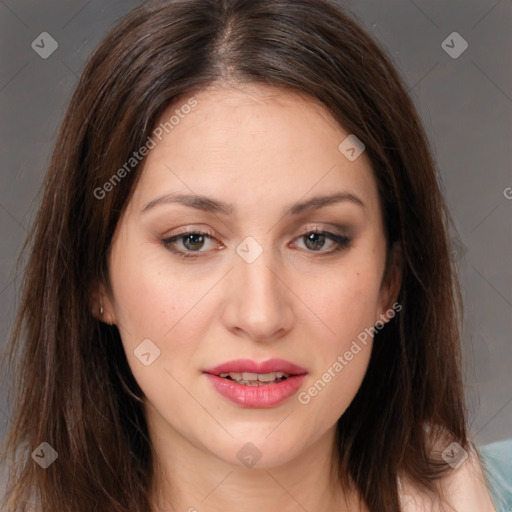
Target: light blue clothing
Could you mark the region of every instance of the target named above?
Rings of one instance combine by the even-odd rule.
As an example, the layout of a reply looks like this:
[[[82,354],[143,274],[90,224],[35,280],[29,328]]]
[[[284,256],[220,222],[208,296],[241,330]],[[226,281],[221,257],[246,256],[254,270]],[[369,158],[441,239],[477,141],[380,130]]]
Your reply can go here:
[[[484,471],[487,481],[489,490],[492,496],[494,505],[497,512],[512,512],[512,439],[505,440],[491,443],[477,448],[480,454]]]

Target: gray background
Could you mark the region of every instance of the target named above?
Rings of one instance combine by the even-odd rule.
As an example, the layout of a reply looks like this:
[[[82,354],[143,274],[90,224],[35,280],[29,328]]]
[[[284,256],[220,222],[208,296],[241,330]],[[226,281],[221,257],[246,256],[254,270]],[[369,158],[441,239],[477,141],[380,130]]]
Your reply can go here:
[[[466,311],[464,342],[465,375],[472,436],[481,444],[512,437],[512,332],[511,224],[512,202],[503,192],[512,185],[511,161],[512,121],[512,0],[466,0],[462,1],[420,0],[354,0],[346,3],[360,20],[387,49],[404,77],[425,124],[440,171],[444,189],[460,235],[453,235],[454,250],[459,263]],[[0,0],[0,159],[0,347],[4,347],[12,323],[19,290],[19,280],[14,267],[20,248],[38,205],[39,190],[65,106],[88,56],[114,22],[140,2],[133,0],[81,1]],[[30,45],[43,32],[48,32],[58,43],[58,48],[48,59],[42,59]],[[457,32],[468,42],[469,48],[454,60],[440,45],[453,32]],[[5,394],[6,375],[2,372],[0,400],[0,439],[4,435],[10,413]]]

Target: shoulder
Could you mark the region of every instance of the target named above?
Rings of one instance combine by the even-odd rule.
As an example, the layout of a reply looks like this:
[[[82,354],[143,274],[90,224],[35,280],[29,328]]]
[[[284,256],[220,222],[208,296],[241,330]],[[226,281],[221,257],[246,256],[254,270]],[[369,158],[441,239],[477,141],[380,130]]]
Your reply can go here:
[[[511,438],[478,447],[484,472],[488,481],[490,490],[497,508],[501,512],[510,512],[512,509],[512,438]]]
[[[401,502],[403,512],[496,512],[476,448],[472,444],[466,451],[459,445],[454,444],[452,448],[445,447],[449,450],[445,455],[447,461],[450,452],[454,458],[449,462],[451,469],[442,479],[437,482],[436,486],[442,499],[418,488],[406,480],[401,480]]]

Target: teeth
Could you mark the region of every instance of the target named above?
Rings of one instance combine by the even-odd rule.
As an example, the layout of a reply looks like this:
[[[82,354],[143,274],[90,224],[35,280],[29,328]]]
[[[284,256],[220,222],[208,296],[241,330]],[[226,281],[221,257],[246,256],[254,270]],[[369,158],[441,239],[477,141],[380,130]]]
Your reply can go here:
[[[229,377],[229,378],[242,384],[249,385],[259,385],[258,382],[272,382],[276,380],[290,377],[290,374],[283,372],[274,372],[262,374],[259,374],[247,372],[230,372],[228,373],[222,373],[218,376],[225,378]]]
[[[257,374],[257,380],[261,382],[270,382],[277,379],[284,377],[289,377],[287,376],[291,375],[284,372],[272,372],[274,373],[261,374]],[[245,376],[246,375],[245,373],[244,375],[244,380],[255,380]],[[247,374],[248,375],[255,375],[253,374]]]

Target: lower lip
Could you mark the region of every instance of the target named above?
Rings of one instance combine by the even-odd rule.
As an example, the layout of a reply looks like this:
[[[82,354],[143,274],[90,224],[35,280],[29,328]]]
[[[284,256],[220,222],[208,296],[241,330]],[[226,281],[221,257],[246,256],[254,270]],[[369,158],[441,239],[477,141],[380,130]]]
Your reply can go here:
[[[306,374],[292,376],[278,383],[255,386],[247,386],[225,378],[210,374],[205,374],[217,392],[231,401],[245,408],[268,408],[276,406],[280,404],[292,396],[298,391],[306,376]]]

